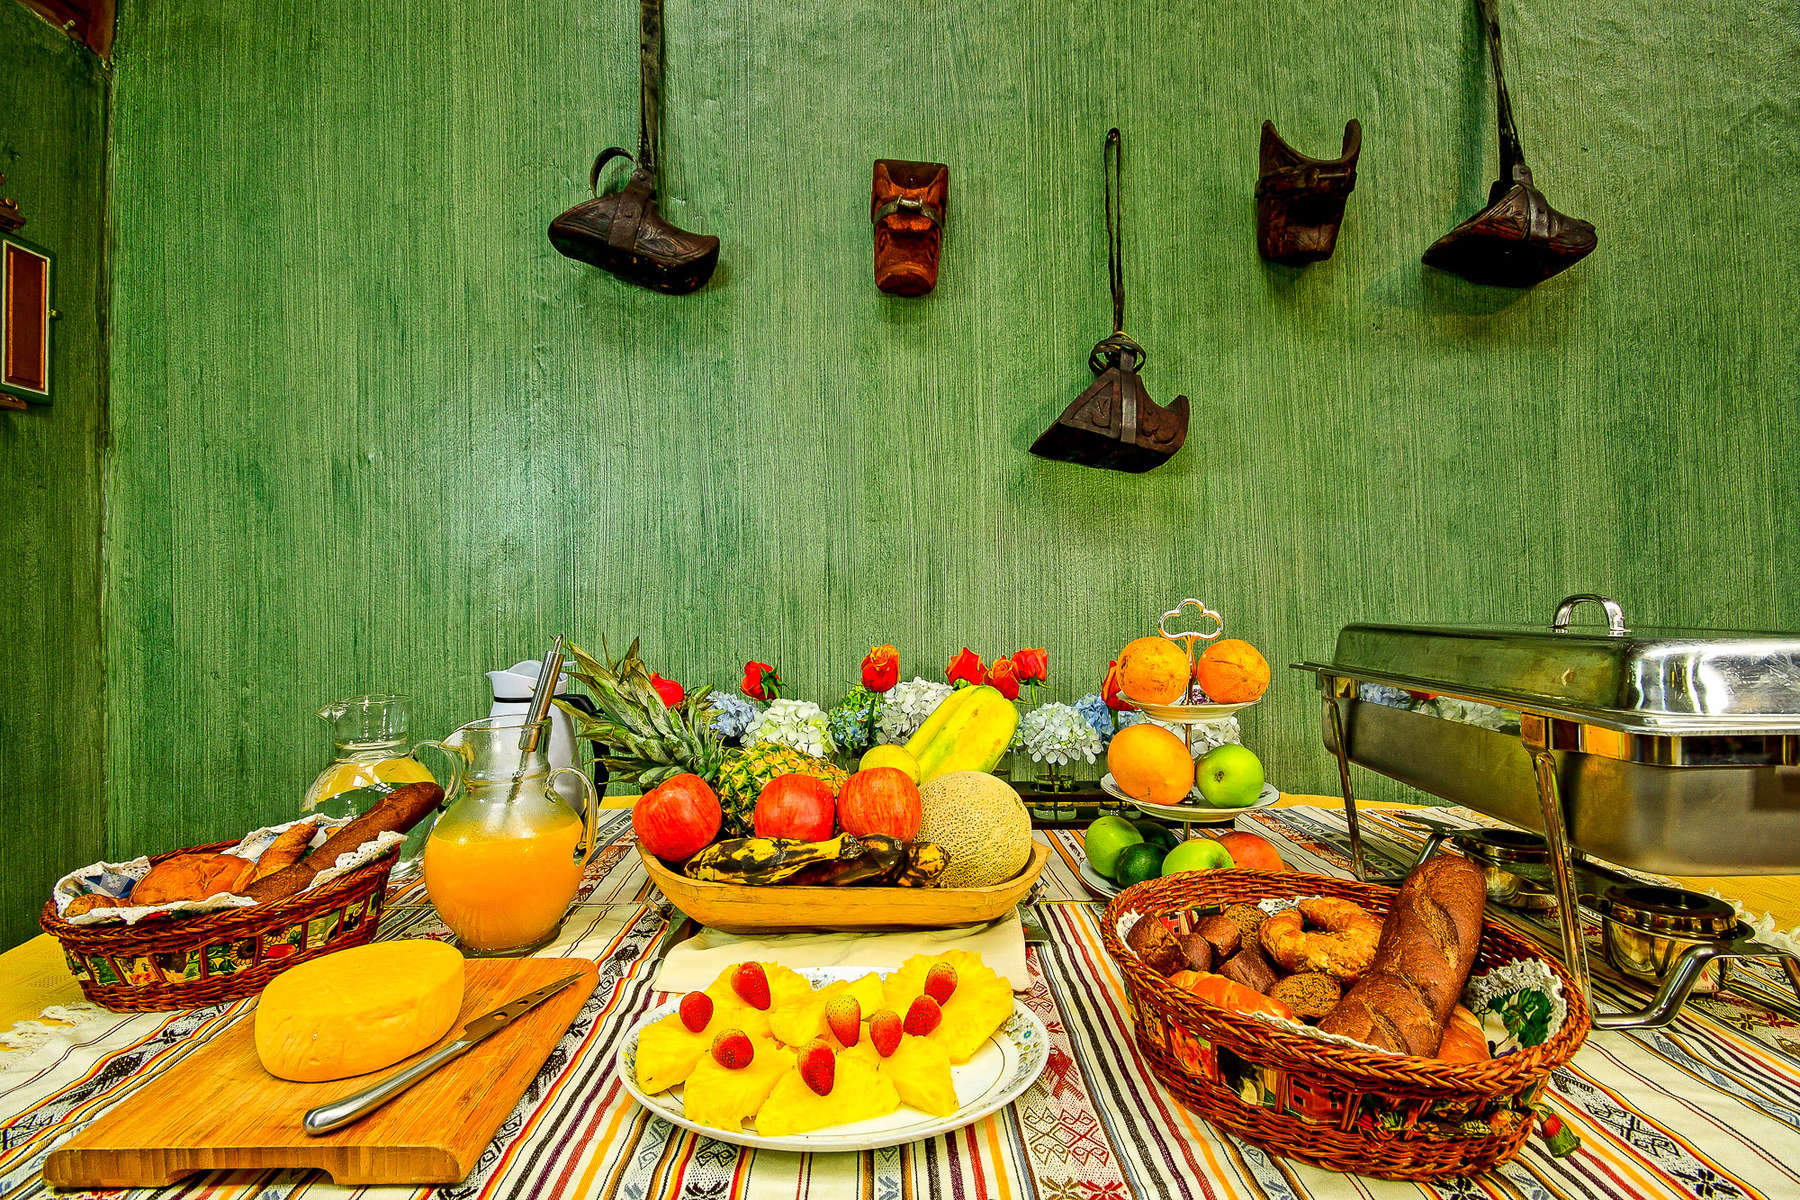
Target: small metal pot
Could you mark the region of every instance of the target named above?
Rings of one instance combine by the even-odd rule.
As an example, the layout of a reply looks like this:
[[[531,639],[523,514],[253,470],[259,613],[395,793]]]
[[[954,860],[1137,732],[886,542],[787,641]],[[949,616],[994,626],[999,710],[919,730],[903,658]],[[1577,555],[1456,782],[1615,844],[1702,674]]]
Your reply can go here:
[[[1602,916],[1602,940],[1606,957],[1620,972],[1659,986],[1684,952],[1695,945],[1715,945],[1750,935],[1750,929],[1739,920],[1729,903],[1680,889],[1641,885],[1607,887],[1596,899],[1595,906]],[[1729,959],[1717,959],[1703,968],[1692,990],[1694,994],[1714,995],[1728,982]]]

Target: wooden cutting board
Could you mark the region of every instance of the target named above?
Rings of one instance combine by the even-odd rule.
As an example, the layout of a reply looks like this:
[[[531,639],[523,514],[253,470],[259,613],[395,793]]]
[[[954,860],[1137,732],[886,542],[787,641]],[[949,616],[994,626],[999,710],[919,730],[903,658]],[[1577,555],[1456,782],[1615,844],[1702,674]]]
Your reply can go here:
[[[455,1183],[466,1177],[595,987],[598,967],[591,961],[558,959],[470,960],[467,964],[463,1013],[444,1042],[455,1039],[466,1022],[517,997],[575,972],[582,978],[369,1116],[335,1133],[308,1138],[299,1122],[304,1111],[361,1090],[405,1065],[350,1079],[310,1084],[276,1079],[263,1069],[254,1050],[252,1010],[48,1157],[42,1174],[53,1187],[165,1186],[194,1171],[317,1167],[341,1185]]]

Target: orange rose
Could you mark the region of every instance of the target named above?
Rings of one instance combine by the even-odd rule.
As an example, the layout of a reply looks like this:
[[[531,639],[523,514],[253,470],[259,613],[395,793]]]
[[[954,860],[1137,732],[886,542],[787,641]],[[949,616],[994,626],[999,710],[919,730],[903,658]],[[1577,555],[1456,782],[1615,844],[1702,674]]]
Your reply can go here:
[[[985,668],[981,658],[965,646],[960,652],[948,665],[946,669],[947,680],[954,685],[968,684],[975,685],[984,682]]]
[[[1117,660],[1111,660],[1105,675],[1103,686],[1103,699],[1107,707],[1117,711],[1136,711],[1136,706],[1129,703],[1121,696],[1117,667]]]
[[[1020,678],[1013,659],[1002,657],[996,659],[989,669],[986,678],[986,683],[1000,691],[1009,700],[1017,700],[1020,693]]]
[[[861,664],[862,685],[871,692],[884,693],[896,685],[899,671],[897,650],[892,644],[873,646]]]
[[[773,664],[755,661],[745,663],[744,675],[740,685],[741,691],[748,697],[758,700],[771,700],[781,696],[781,679]]]
[[[1022,682],[1039,683],[1047,683],[1047,651],[1043,648],[1024,648],[1014,652],[1011,659]]]

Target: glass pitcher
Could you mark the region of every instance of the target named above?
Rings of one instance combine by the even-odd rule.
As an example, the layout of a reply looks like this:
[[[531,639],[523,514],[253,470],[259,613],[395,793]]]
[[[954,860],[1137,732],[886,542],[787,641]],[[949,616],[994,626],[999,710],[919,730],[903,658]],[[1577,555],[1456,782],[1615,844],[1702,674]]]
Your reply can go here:
[[[516,715],[466,723],[443,740],[442,748],[461,759],[464,781],[461,796],[438,817],[425,842],[424,875],[427,892],[444,923],[456,934],[465,952],[476,956],[525,953],[549,942],[555,935],[595,849],[599,802],[591,781],[577,769],[548,766],[549,720],[529,723]],[[562,776],[578,780],[585,802],[585,816],[563,800],[552,785]],[[520,748],[528,729],[534,733],[529,750]]]
[[[436,780],[432,772],[413,756],[418,747],[438,745],[430,741],[412,745],[408,736],[409,700],[400,694],[367,694],[332,701],[315,714],[329,725],[333,758],[313,780],[303,799],[303,813],[333,817],[361,815],[386,793],[407,783]],[[424,847],[425,827],[419,826],[402,849],[396,872],[403,874],[416,867]],[[454,783],[446,787],[447,793],[454,793]]]

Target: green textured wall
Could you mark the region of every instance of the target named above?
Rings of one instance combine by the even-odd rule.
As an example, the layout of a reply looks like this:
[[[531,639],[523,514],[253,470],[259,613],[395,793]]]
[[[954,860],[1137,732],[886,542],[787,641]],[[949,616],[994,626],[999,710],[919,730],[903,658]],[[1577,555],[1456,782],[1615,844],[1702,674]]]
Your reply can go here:
[[[56,876],[100,856],[104,846],[103,749],[100,638],[101,448],[105,426],[104,286],[102,251],[104,237],[106,82],[98,61],[48,24],[15,3],[3,2],[0,13],[0,170],[7,178],[0,193],[15,198],[28,221],[19,234],[58,256],[52,283],[61,319],[54,328],[53,407],[0,413],[0,644],[6,656],[0,713],[0,798],[6,812],[0,842],[0,948],[36,932],[35,918]]]
[[[114,463],[109,477],[108,764],[115,847],[146,850],[288,814],[325,748],[311,707],[343,692],[395,688],[417,696],[423,733],[484,712],[481,670],[539,653],[555,630],[620,644],[636,632],[665,674],[730,681],[747,655],[778,660],[803,694],[834,699],[872,641],[897,642],[907,671],[937,671],[955,648],[1047,644],[1060,696],[1094,687],[1108,654],[1182,594],[1206,596],[1278,665],[1325,650],[1354,618],[1545,619],[1558,596],[1587,588],[1616,594],[1633,618],[1800,627],[1800,562],[1780,549],[1796,508],[1800,36],[1791,4],[1507,0],[1513,79],[1526,148],[1552,201],[1599,226],[1601,250],[1569,275],[1528,294],[1481,291],[1421,269],[1419,251],[1482,202],[1492,170],[1491,97],[1472,7],[1461,0],[1342,6],[1290,0],[1072,5],[1060,0],[670,4],[665,158],[671,219],[724,240],[714,283],[687,299],[653,296],[556,256],[543,234],[549,218],[579,197],[595,151],[635,137],[635,4],[393,2],[194,0],[127,5],[119,47]],[[1086,383],[1086,354],[1109,328],[1097,162],[1111,124],[1127,130],[1129,328],[1148,348],[1151,393],[1193,397],[1190,445],[1168,468],[1136,478],[1041,462],[1025,446]],[[1317,154],[1353,115],[1367,130],[1360,177],[1336,259],[1298,274],[1255,256],[1251,194],[1262,118]],[[936,157],[951,164],[950,229],[940,290],[921,302],[883,298],[870,284],[869,172],[875,156]],[[1284,670],[1246,730],[1286,789],[1334,787],[1306,680]]]

